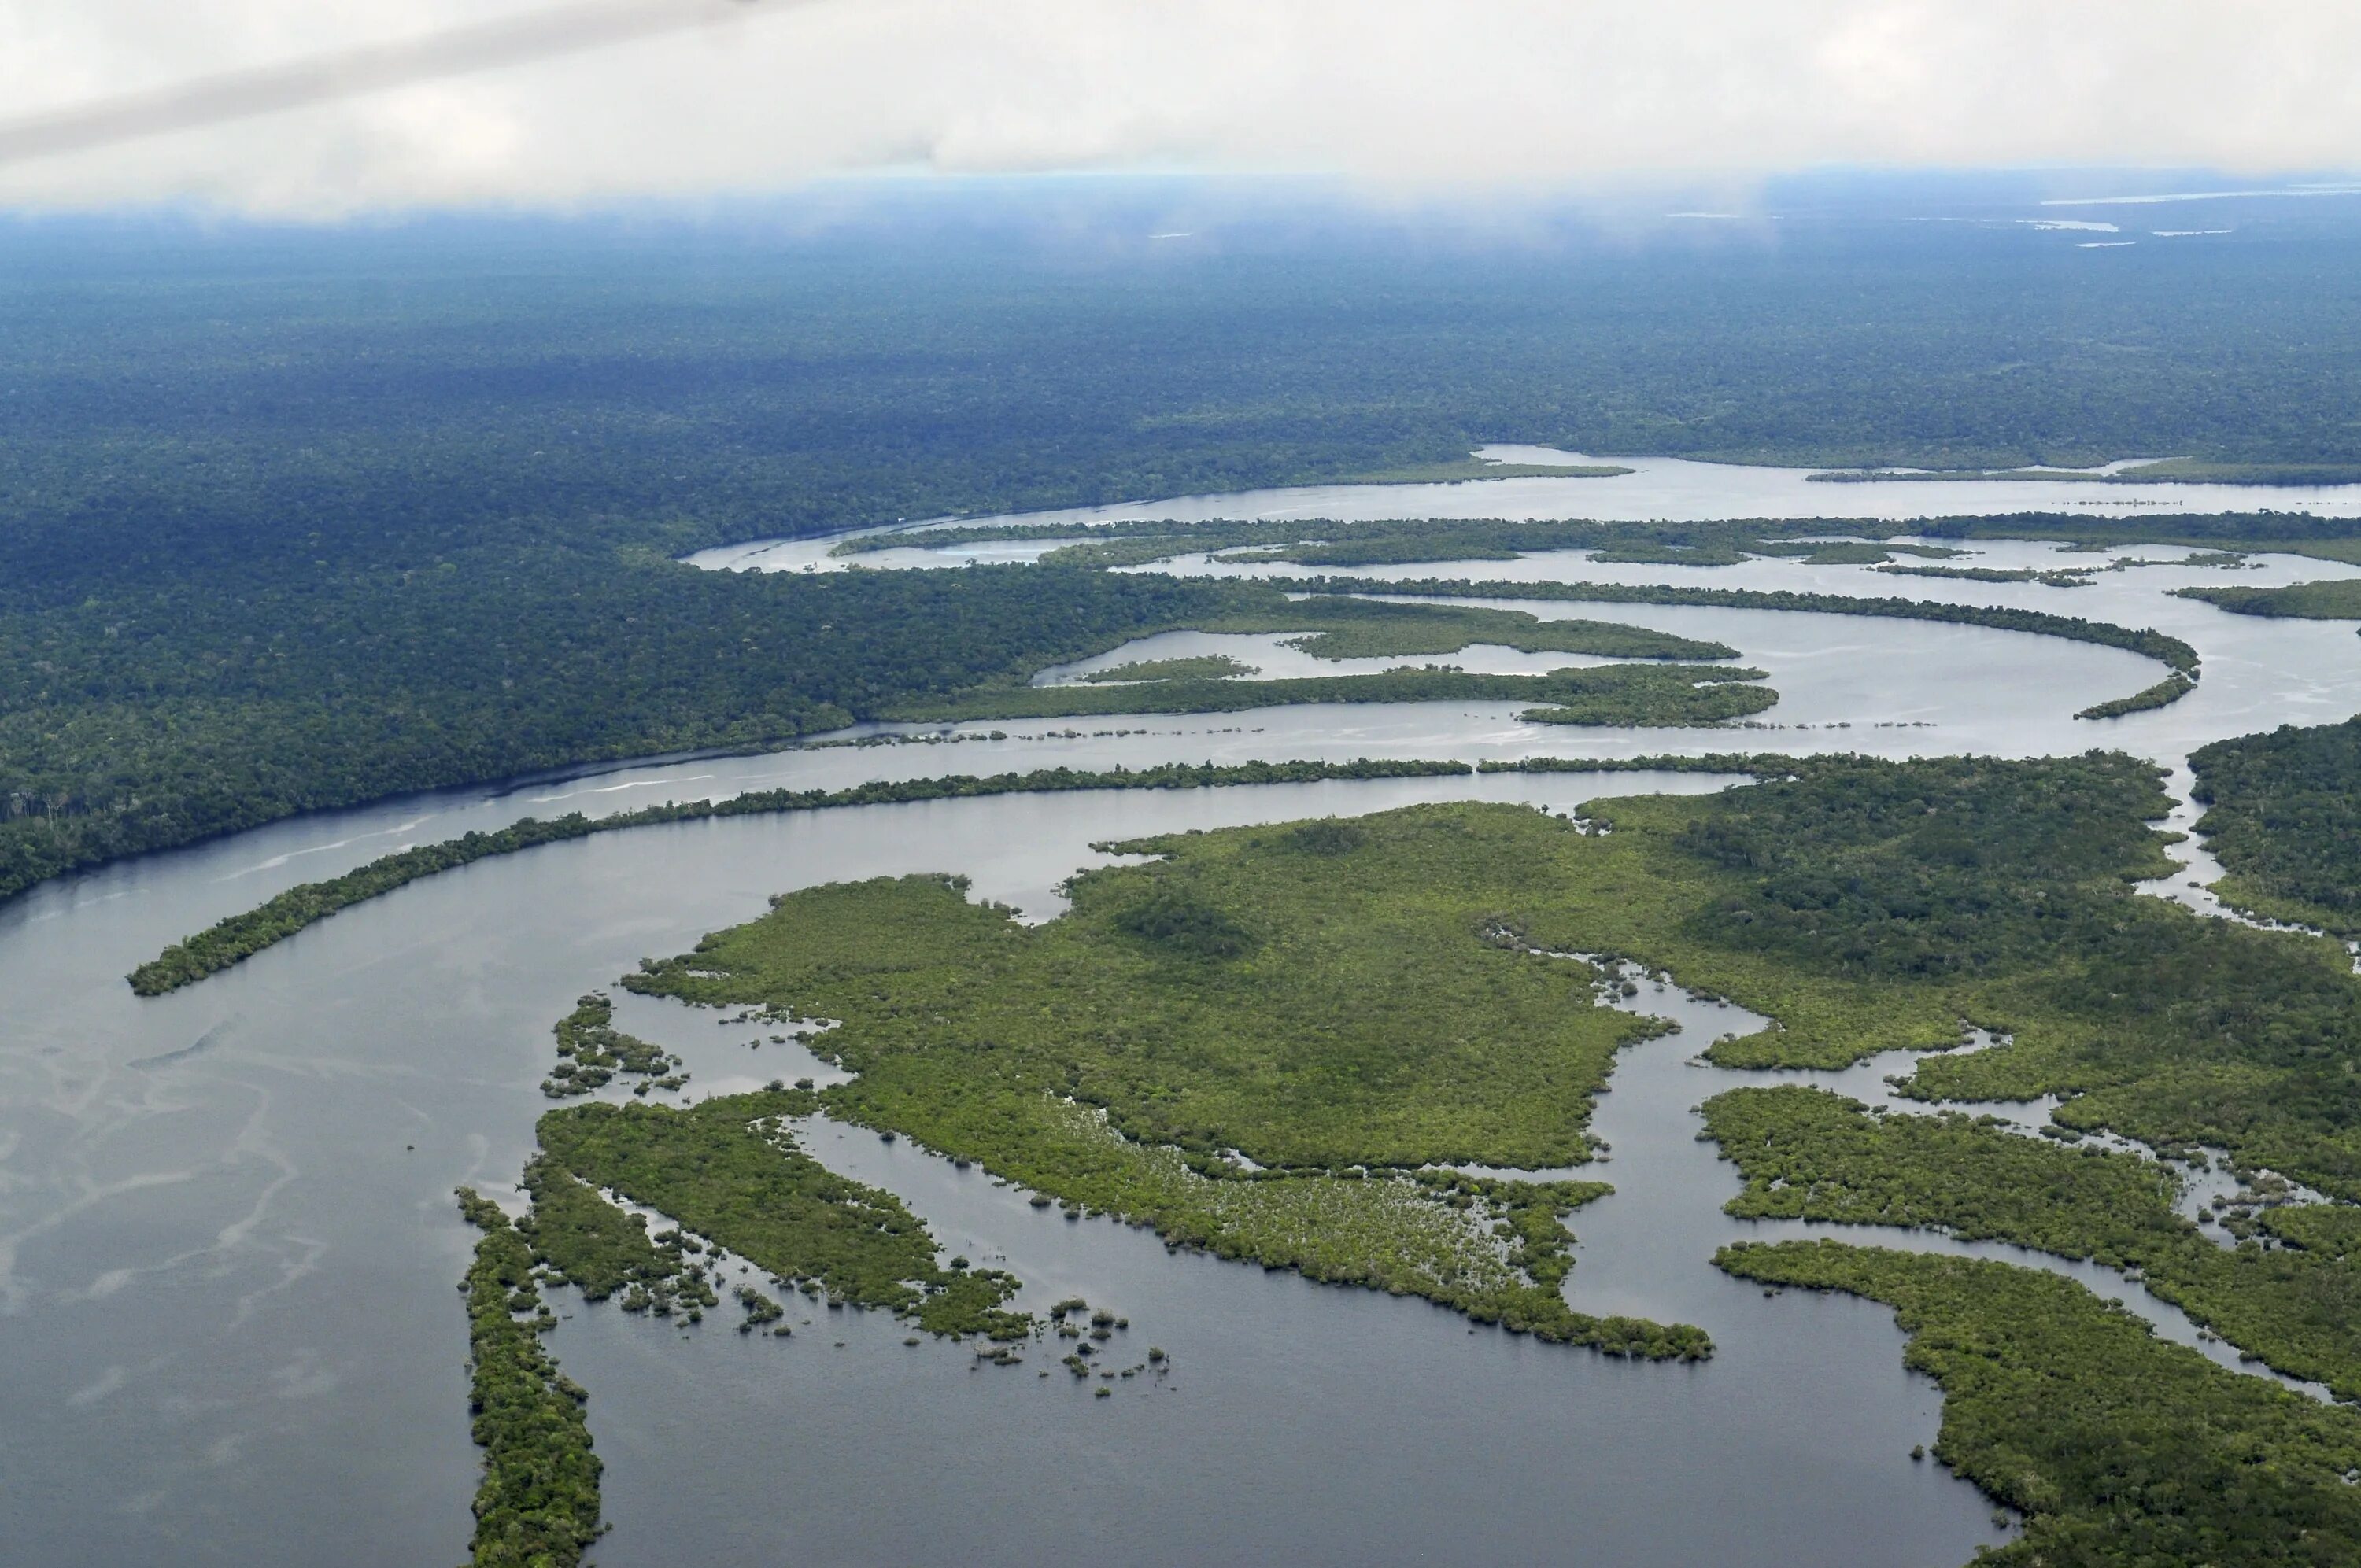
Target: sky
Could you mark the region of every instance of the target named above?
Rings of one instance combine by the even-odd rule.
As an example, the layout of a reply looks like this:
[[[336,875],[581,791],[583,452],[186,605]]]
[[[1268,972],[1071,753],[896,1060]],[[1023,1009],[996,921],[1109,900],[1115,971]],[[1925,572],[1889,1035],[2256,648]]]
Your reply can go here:
[[[167,203],[299,220],[483,205],[559,209],[776,191],[829,174],[1133,170],[1334,175],[1385,190],[1529,188],[1672,173],[1754,175],[1822,166],[1985,168],[2031,165],[2200,167],[2256,175],[2352,168],[2361,141],[2361,5],[2352,0],[4,0],[0,22],[0,208],[33,211]],[[553,19],[511,31],[499,67],[456,72],[473,46],[445,50],[438,75],[279,112],[49,152],[63,115],[90,104],[284,62],[347,54],[344,79],[405,74],[409,40],[539,12]],[[112,129],[203,118],[189,102],[149,103]]]

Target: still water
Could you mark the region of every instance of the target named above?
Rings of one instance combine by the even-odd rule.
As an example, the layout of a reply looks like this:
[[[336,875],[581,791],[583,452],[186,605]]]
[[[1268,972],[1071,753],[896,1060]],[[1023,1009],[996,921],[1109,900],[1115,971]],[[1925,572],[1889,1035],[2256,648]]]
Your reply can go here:
[[[2070,513],[2095,519],[2272,510],[2343,517],[2361,516],[2361,486],[2293,487],[2219,484],[2094,483],[2052,478],[1932,481],[1902,477],[1844,483],[1814,482],[1810,470],[1650,457],[1590,458],[1542,447],[1492,444],[1476,455],[1504,463],[1614,464],[1633,471],[1611,477],[1534,477],[1413,485],[1324,485],[1178,498],[1148,502],[958,519],[961,524],[1073,524],[1078,532],[1091,525],[1120,521],[1477,519],[1664,521],[1860,519],[1887,521],[2034,511]],[[829,556],[833,540],[766,541],[720,547],[688,558],[696,565],[726,569],[831,569],[844,564]],[[1054,545],[1029,543],[963,547],[956,561],[1031,560]],[[912,565],[900,551],[862,556],[864,566]]]
[[[1719,786],[1704,775],[1532,775],[948,802],[647,828],[485,862],[357,908],[190,991],[140,1003],[119,977],[167,941],[280,890],[404,846],[537,814],[951,772],[1304,756],[1602,757],[1779,750],[2028,755],[2116,745],[2173,766],[2204,740],[2361,710],[2361,642],[2345,624],[2249,620],[2164,595],[2191,581],[2294,581],[2350,569],[2279,557],[2241,572],[2165,564],[2103,575],[2088,589],[1972,584],[1768,561],[1725,570],[1609,569],[1565,555],[1461,567],[1462,576],[1696,581],[2015,604],[2172,630],[2204,654],[2200,691],[2168,709],[2095,725],[2068,716],[2158,678],[2153,663],[2117,651],[1975,628],[1729,609],[1527,603],[1536,613],[1629,620],[1731,644],[1783,694],[1755,729],[1635,731],[1527,726],[1511,705],[1310,707],[1222,716],[1001,723],[1003,738],[670,761],[328,814],[106,869],[0,907],[0,1162],[1,1530],[25,1561],[414,1563],[462,1555],[473,1482],[456,1283],[470,1243],[447,1198],[460,1180],[504,1191],[526,1157],[555,1017],[636,961],[759,913],[771,893],[847,877],[952,870],[1038,919],[1056,913],[1055,885],[1109,838],[1475,796],[1567,808],[1605,794]],[[908,1197],[948,1247],[1016,1268],[1033,1305],[1073,1293],[1122,1310],[1177,1369],[1099,1402],[1027,1366],[975,1370],[956,1346],[906,1347],[886,1320],[835,1313],[785,1343],[665,1327],[568,1299],[555,1351],[588,1389],[615,1529],[598,1561],[1124,1560],[1463,1561],[1480,1556],[1633,1563],[1936,1564],[1999,1539],[1980,1495],[1905,1453],[1934,1436],[1938,1398],[1907,1373],[1884,1308],[1795,1291],[1769,1299],[1707,1266],[1735,1178],[1694,1139],[1686,1107],[1738,1078],[1684,1067],[1728,1013],[1631,1054],[1599,1113],[1618,1194],[1577,1216],[1576,1300],[1706,1325],[1719,1354],[1697,1367],[1636,1366],[1468,1327],[1443,1310],[1180,1255],[1106,1221],[1071,1224],[908,1146],[816,1128],[817,1154]],[[632,1014],[626,1025],[683,1046],[699,1094],[779,1075],[789,1060],[696,1014]],[[1223,647],[1270,667],[1274,639],[1139,643],[1093,663]],[[2050,546],[2004,544],[1977,564],[2057,563]]]

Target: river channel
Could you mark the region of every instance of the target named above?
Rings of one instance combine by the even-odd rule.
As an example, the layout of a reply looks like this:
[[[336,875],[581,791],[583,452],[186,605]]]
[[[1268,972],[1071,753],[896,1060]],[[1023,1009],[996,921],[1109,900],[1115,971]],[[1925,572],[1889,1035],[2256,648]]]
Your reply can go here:
[[[1224,715],[872,728],[916,742],[680,759],[380,803],[109,867],[0,905],[0,1317],[11,1353],[0,1360],[0,1527],[24,1561],[407,1564],[463,1557],[477,1457],[468,1441],[457,1280],[471,1242],[448,1199],[457,1181],[507,1193],[529,1149],[554,1020],[582,992],[802,885],[890,872],[954,871],[1036,919],[1055,916],[1058,883],[1110,838],[1477,796],[1568,810],[1600,795],[1727,784],[1699,774],[1545,774],[967,800],[647,828],[483,862],[360,906],[194,988],[142,1003],[120,977],[168,941],[281,890],[400,848],[533,815],[955,772],[1296,757],[1606,757],[1758,751],[2032,755],[2118,746],[2173,768],[2206,740],[2361,712],[2361,642],[2349,624],[2239,619],[2166,593],[2190,582],[2276,583],[2353,575],[2351,567],[2278,556],[2231,571],[2154,547],[2082,589],[1913,578],[1775,560],[1723,569],[1608,568],[1565,554],[1367,575],[1687,582],[2012,604],[2172,631],[2202,653],[2200,689],[2171,707],[2094,724],[2070,713],[2158,679],[2155,663],[2118,651],[1973,627],[1708,608],[1521,603],[1538,614],[1627,620],[1730,643],[1783,695],[1751,728],[1597,731],[1521,724],[1513,705],[1309,707]],[[1617,1193],[1576,1215],[1576,1302],[1704,1325],[1719,1351],[1696,1366],[1633,1365],[1478,1329],[1442,1310],[1167,1251],[1152,1235],[1102,1220],[1074,1223],[917,1149],[818,1124],[810,1146],[837,1168],[902,1192],[950,1248],[1020,1273],[1028,1307],[1076,1294],[1129,1315],[1129,1338],[1170,1351],[1174,1370],[1093,1401],[1033,1351],[1023,1367],[983,1367],[881,1317],[833,1312],[784,1342],[667,1326],[564,1297],[553,1350],[588,1390],[614,1531],[596,1555],[611,1568],[683,1561],[1375,1561],[1950,1564],[2003,1538],[1982,1495],[1907,1451],[1934,1438],[1939,1395],[1908,1373],[1886,1308],[1728,1280],[1706,1261],[1722,1239],[1787,1233],[1720,1216],[1737,1179],[1695,1135],[1688,1106],[1750,1076],[1686,1065],[1741,1015],[1646,985],[1635,1003],[1684,1028],[1629,1052],[1598,1113]],[[699,1095],[791,1073],[794,1053],[670,1005],[626,999],[625,1026],[682,1049]],[[1333,489],[1289,500],[1298,515],[1449,515],[1398,490],[1341,507]],[[1273,666],[1273,641],[1174,635],[1087,663],[1230,649]],[[1514,488],[1622,482],[1495,480],[1455,515],[1522,515]],[[1993,543],[1974,565],[2079,564],[2044,544]],[[2049,506],[2137,499],[2101,488],[2022,480]],[[1859,513],[1882,485],[1808,486],[1816,508]],[[1919,484],[1916,499],[1998,510],[1982,486]],[[1866,1096],[1891,1062],[1831,1080]],[[1495,650],[1469,667],[1554,667]]]

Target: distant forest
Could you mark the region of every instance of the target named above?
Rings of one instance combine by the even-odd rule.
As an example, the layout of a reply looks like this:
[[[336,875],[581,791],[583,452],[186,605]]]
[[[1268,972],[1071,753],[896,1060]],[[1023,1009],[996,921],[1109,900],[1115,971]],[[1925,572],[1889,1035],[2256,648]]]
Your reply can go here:
[[[1364,476],[1451,461],[1486,439],[1806,465],[1992,466],[2151,455],[2313,467],[2361,462],[2361,277],[2351,234],[2320,225],[2220,244],[2084,253],[2008,226],[1823,224],[1766,244],[1422,243],[1391,227],[1268,229],[1195,247],[1157,247],[1093,230],[902,207],[798,226],[458,225],[328,234],[19,224],[0,232],[0,897],[63,870],[310,808],[591,757],[770,741],[1169,625],[1197,590],[1067,570],[781,582],[697,575],[668,558],[700,545],[911,518]]]

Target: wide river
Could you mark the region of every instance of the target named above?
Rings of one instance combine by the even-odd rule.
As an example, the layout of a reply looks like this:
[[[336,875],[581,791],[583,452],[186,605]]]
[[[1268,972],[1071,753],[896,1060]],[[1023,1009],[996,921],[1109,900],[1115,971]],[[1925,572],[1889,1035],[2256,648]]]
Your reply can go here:
[[[1769,673],[1781,704],[1741,730],[1587,730],[1521,725],[1511,704],[1301,707],[1213,717],[1004,722],[1005,738],[673,760],[381,803],[119,864],[0,905],[0,1538],[20,1562],[416,1564],[464,1557],[478,1457],[468,1439],[457,1280],[472,1242],[448,1196],[462,1180],[507,1195],[529,1149],[555,1021],[584,990],[761,911],[772,893],[850,877],[939,869],[1043,918],[1095,840],[1469,796],[1570,808],[1599,795],[1728,784],[1683,774],[1538,775],[960,801],[645,828],[484,862],[361,906],[195,988],[142,1003],[120,977],[168,941],[280,891],[399,848],[531,815],[952,772],[1258,758],[1591,756],[1769,750],[2033,755],[2117,746],[2174,767],[2206,740],[2361,712],[2361,644],[2350,625],[2236,618],[2166,593],[2191,582],[2276,583],[2354,575],[2349,567],[2279,556],[2242,570],[2180,566],[2177,549],[2074,589],[1912,578],[1775,560],[1712,570],[1592,566],[1574,554],[1367,574],[1790,587],[2029,607],[2172,631],[2203,653],[2200,690],[2169,708],[2096,724],[2070,714],[2159,678],[2158,665],[2116,651],[1977,628],[1710,609],[1532,603],[1537,614],[1623,620],[1726,641]],[[1944,1564],[2004,1538],[1982,1496],[1907,1451],[1934,1438],[1940,1398],[1901,1366],[1901,1338],[1882,1306],[1735,1283],[1706,1261],[1722,1240],[1782,1233],[1720,1216],[1736,1178],[1695,1135],[1689,1106],[1746,1076],[1686,1064],[1742,1016],[1645,983],[1634,1003],[1683,1027],[1629,1053],[1598,1118],[1617,1193],[1576,1215],[1576,1303],[1704,1325],[1719,1353],[1697,1366],[1632,1365],[1469,1327],[1442,1310],[1182,1254],[1105,1220],[1069,1224],[979,1172],[821,1124],[808,1130],[821,1158],[905,1195],[949,1248],[1016,1269],[1030,1306],[1074,1294],[1129,1314],[1129,1339],[1170,1350],[1174,1372],[1091,1400],[1036,1349],[1023,1368],[984,1368],[879,1316],[829,1312],[785,1342],[666,1325],[562,1296],[553,1349],[587,1388],[614,1527],[599,1563],[1218,1561]],[[1647,463],[1650,504],[1603,500],[1597,516],[1905,515],[2166,499],[2193,509],[2361,510],[2361,493],[2062,485],[1806,485],[1793,473]],[[1447,487],[1332,488],[1128,509],[1143,515],[1574,516],[1622,480],[1506,480]],[[669,1004],[623,998],[620,1023],[686,1055],[699,1095],[810,1069],[799,1054]],[[1225,649],[1287,674],[1274,641],[1175,636],[1151,651]],[[2112,1275],[2077,1273],[2186,1340],[2189,1325]],[[1997,543],[1977,565],[2082,564],[2043,544]],[[800,545],[734,552],[732,565],[820,564]],[[1503,670],[1562,664],[1492,650],[1460,662]],[[1873,1094],[1889,1061],[1843,1076],[1848,1091]],[[944,565],[913,549],[864,565]]]

